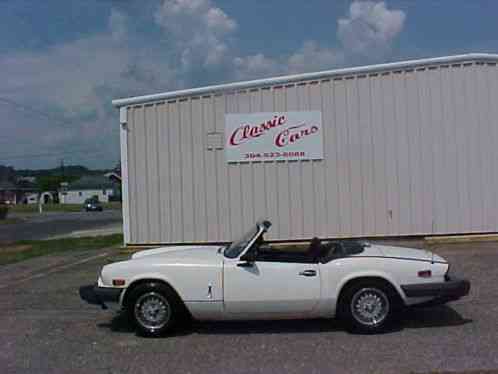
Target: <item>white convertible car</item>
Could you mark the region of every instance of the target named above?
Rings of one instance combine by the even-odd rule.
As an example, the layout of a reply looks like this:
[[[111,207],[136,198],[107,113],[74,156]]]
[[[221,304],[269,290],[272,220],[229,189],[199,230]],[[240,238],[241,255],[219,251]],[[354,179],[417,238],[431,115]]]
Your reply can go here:
[[[89,303],[106,307],[105,303],[118,303],[131,318],[141,334],[159,336],[174,327],[183,316],[190,316],[202,320],[307,318],[339,317],[351,331],[377,333],[387,327],[405,306],[444,303],[467,295],[470,289],[469,281],[456,279],[449,275],[449,264],[436,254],[423,250],[376,245],[351,240],[321,241],[316,237],[307,243],[272,244],[264,242],[263,235],[272,227],[269,221],[260,221],[239,239],[226,246],[182,246],[158,248],[135,253],[129,260],[103,266],[97,285],[80,287],[80,297]]]

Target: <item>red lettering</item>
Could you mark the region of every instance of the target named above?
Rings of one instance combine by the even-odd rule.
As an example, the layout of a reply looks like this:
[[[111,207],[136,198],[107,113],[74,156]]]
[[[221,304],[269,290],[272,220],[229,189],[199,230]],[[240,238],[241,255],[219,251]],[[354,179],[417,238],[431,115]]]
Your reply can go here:
[[[233,131],[229,138],[229,144],[232,146],[237,146],[251,139],[256,138],[262,135],[267,131],[277,126],[280,126],[286,123],[286,118],[283,114],[282,116],[274,116],[274,118],[255,126],[247,125],[242,125]]]
[[[296,142],[304,137],[311,135],[315,133],[319,130],[315,124],[309,128],[302,128],[307,125],[303,124],[302,125],[290,127],[280,132],[275,138],[275,145],[278,147],[283,147]]]

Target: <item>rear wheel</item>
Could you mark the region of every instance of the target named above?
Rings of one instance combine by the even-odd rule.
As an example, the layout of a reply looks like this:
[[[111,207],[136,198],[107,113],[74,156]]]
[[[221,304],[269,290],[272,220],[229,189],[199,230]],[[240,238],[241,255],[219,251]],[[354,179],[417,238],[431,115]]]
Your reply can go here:
[[[163,335],[174,328],[181,312],[181,302],[173,290],[165,284],[154,282],[149,282],[138,286],[132,290],[128,300],[127,307],[129,315],[136,326],[138,331],[141,335],[157,337]]]
[[[394,288],[389,283],[374,279],[372,280],[362,280],[349,285],[341,294],[338,307],[339,309],[339,317],[346,323],[349,330],[353,332],[366,333],[378,333],[383,331],[392,325],[401,304],[399,296]]]

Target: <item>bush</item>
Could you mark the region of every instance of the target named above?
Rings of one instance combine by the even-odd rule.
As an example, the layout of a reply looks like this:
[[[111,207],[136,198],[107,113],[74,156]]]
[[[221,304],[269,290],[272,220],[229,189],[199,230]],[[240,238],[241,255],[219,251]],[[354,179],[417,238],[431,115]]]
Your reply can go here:
[[[8,205],[0,204],[0,220],[5,219],[6,219],[9,209]]]

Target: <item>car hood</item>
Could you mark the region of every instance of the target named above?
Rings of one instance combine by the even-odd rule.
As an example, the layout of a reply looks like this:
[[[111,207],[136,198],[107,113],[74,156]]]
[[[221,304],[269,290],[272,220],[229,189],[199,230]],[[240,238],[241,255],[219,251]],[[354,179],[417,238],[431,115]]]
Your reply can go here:
[[[423,261],[446,262],[445,259],[432,252],[423,249],[419,249],[403,247],[399,247],[383,245],[373,245],[370,247],[373,251],[377,251],[379,256],[392,258],[396,258],[412,260]]]
[[[156,262],[158,261],[179,264],[186,264],[201,263],[203,264],[216,262],[217,263],[222,260],[222,255],[219,251],[220,247],[219,245],[209,246],[179,246],[163,247],[140,251],[132,255],[131,260],[148,260]]]

